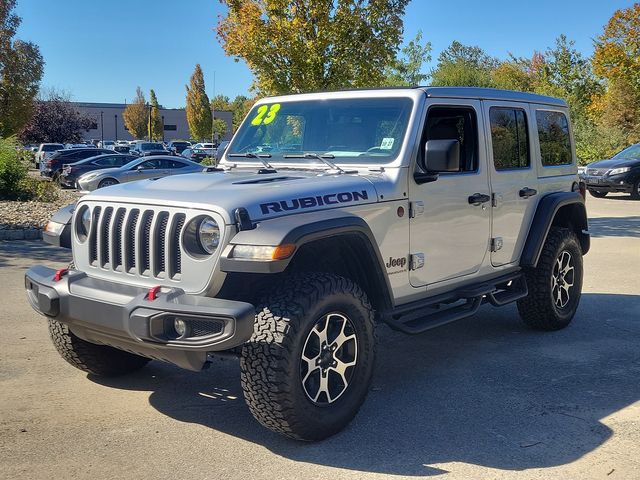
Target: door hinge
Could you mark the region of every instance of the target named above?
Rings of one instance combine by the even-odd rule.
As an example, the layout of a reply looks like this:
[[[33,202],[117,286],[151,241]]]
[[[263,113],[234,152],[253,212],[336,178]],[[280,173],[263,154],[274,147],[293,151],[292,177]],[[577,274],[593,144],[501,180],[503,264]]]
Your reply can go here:
[[[491,238],[491,252],[496,252],[503,248],[503,241],[502,237]]]
[[[411,218],[415,218],[423,214],[424,212],[424,202],[420,201],[416,201],[414,202],[410,202],[409,205],[409,217]]]
[[[424,253],[417,253],[413,254],[410,254],[409,262],[410,264],[410,270],[416,270],[423,267],[425,262],[425,257]]]
[[[492,207],[496,208],[500,206],[502,202],[503,198],[501,194],[493,193],[492,196]]]

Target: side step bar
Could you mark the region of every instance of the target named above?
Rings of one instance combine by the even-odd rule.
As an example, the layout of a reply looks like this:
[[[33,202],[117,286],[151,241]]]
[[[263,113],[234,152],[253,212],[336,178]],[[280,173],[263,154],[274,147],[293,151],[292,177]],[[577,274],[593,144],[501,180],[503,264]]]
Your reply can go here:
[[[525,278],[523,273],[519,272],[499,277],[491,281],[468,286],[457,290],[400,306],[382,314],[383,320],[392,328],[408,334],[417,334],[470,316],[476,313],[484,302],[488,302],[495,306],[502,306],[515,301],[526,296],[528,292]]]

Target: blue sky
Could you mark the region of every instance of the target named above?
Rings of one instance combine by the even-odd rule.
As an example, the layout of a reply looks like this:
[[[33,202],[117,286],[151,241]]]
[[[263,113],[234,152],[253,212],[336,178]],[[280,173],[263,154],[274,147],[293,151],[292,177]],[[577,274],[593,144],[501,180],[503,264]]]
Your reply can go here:
[[[18,0],[17,13],[24,19],[18,37],[38,44],[46,62],[43,85],[67,90],[76,101],[115,102],[131,101],[138,84],[146,91],[155,88],[160,103],[167,107],[180,107],[184,105],[185,87],[196,63],[202,64],[209,95],[213,90],[213,76],[216,71],[216,92],[231,96],[247,93],[252,81],[251,73],[245,65],[225,56],[215,36],[214,27],[225,8],[217,0],[64,0]],[[518,56],[530,56],[534,50],[545,50],[561,32],[574,40],[578,49],[588,55],[593,51],[593,40],[616,9],[630,7],[634,0],[539,0],[533,1],[511,0],[412,0],[407,9],[405,19],[405,39],[411,39],[421,28],[425,39],[432,42],[434,58],[454,40],[484,48],[489,54],[504,58],[509,51]]]

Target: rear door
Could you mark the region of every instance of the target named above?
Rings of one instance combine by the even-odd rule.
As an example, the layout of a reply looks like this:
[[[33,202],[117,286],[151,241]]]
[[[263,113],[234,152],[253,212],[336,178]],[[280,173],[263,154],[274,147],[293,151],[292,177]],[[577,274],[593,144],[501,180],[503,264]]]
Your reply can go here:
[[[535,120],[530,119],[530,110],[528,104],[500,101],[483,101],[484,116],[489,127],[486,131],[489,159],[489,168],[492,191],[492,216],[491,263],[496,266],[514,263],[518,261],[539,198],[538,177],[534,162],[532,139],[535,135]]]

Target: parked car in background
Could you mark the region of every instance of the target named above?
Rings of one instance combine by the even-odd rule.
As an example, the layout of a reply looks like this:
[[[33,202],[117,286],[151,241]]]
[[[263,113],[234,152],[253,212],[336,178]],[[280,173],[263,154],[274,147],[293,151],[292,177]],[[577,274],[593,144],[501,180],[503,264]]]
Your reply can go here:
[[[197,162],[201,162],[204,158],[209,157],[215,157],[216,153],[216,149],[214,144],[210,143],[199,143],[192,147],[192,151],[190,153],[190,159]]]
[[[113,148],[114,151],[120,153],[129,153],[131,147],[127,144],[115,144]]]
[[[196,163],[183,158],[168,155],[158,156],[138,158],[119,168],[110,168],[84,174],[77,179],[77,186],[80,191],[92,191],[96,189],[117,184],[146,179],[163,177],[173,175],[199,172],[203,172],[203,167]]]
[[[180,154],[186,149],[191,147],[191,143],[187,141],[172,141],[168,143],[167,148],[171,152],[179,155]]]
[[[72,164],[81,160],[101,154],[114,154],[113,150],[104,149],[94,148],[83,148],[62,150],[55,152],[45,161],[41,162],[40,169],[41,176],[48,177],[55,181],[59,181],[62,170],[64,164]]]
[[[168,155],[171,153],[164,148],[163,144],[159,142],[136,142],[130,150],[130,153],[139,156],[164,155]]]
[[[41,164],[45,160],[49,158],[54,152],[64,149],[64,145],[59,143],[43,143],[40,144],[35,156],[35,167],[39,169]]]
[[[69,144],[65,144],[65,149],[86,148],[87,148],[87,145],[85,144],[73,144],[67,143]]]
[[[111,149],[115,146],[115,142],[111,140],[103,140],[98,143],[98,148]]]
[[[640,200],[640,143],[629,146],[617,154],[610,159],[594,162],[586,166],[585,172],[581,175],[591,195],[598,198],[602,198],[611,192],[617,192],[630,193],[632,198],[636,200]]]
[[[77,179],[84,174],[93,171],[108,168],[120,168],[138,157],[128,154],[113,154],[101,154],[97,156],[88,158],[74,163],[63,165],[62,172],[59,180],[59,184],[64,187],[75,188]]]
[[[228,141],[222,141],[218,146],[216,150],[216,162],[219,163],[226,149],[230,142]]]

